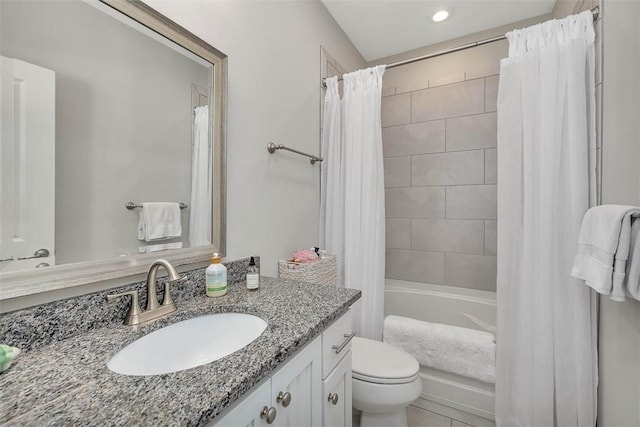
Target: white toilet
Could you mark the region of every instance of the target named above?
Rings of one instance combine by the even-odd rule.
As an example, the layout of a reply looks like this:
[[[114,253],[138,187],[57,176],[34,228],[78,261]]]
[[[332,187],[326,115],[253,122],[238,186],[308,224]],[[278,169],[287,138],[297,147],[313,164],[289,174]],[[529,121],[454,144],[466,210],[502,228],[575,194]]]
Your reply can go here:
[[[406,407],[421,395],[422,385],[419,375],[419,364],[412,356],[400,349],[385,343],[364,338],[354,337],[352,341],[352,383],[353,407],[361,412],[360,427],[407,427]]]

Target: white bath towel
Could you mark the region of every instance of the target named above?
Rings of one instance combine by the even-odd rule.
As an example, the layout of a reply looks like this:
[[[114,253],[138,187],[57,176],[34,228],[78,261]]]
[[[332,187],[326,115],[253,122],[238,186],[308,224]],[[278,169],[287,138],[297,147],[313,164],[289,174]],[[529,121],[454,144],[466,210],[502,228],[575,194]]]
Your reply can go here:
[[[159,202],[143,202],[140,211],[140,218],[138,228],[138,239],[148,241],[180,237],[182,232],[181,225],[181,217],[180,208],[178,203]]]
[[[495,384],[495,338],[492,333],[483,331],[435,323],[431,323],[399,316],[389,315],[384,319],[383,341],[402,349],[414,357],[421,365],[464,376]]]
[[[626,268],[626,274],[624,286],[625,288],[633,298],[640,301],[640,217],[633,218],[631,229],[631,233],[630,250]]]
[[[578,240],[578,246],[571,275],[576,278],[585,280],[586,284],[601,294],[610,295],[612,300],[624,300],[624,284],[626,273],[626,265],[630,247],[631,237],[631,215],[640,214],[640,208],[632,206],[614,205],[603,205],[589,209],[584,216]]]

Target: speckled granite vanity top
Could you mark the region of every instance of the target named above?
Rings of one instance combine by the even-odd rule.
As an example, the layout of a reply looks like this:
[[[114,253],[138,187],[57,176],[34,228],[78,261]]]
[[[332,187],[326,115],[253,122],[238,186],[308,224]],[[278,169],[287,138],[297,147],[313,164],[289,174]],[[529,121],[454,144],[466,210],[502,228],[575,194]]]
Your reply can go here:
[[[128,301],[121,302],[119,323],[106,323],[99,319],[78,319],[79,329],[51,337],[52,332],[38,335],[38,330],[69,329],[69,325],[51,325],[52,320],[43,326],[44,315],[42,311],[30,310],[31,322],[11,313],[0,318],[0,328],[10,328],[11,332],[2,331],[2,342],[12,339],[12,344],[20,347],[19,339],[29,332],[31,342],[21,344],[26,348],[9,370],[0,375],[0,424],[27,425],[205,425],[313,338],[347,310],[360,296],[359,291],[263,277],[259,291],[248,291],[240,284],[230,286],[228,294],[220,298],[207,298],[204,293],[203,277],[193,277],[183,286],[198,287],[189,297],[174,298],[179,310],[158,320],[132,327],[121,325]],[[221,312],[242,312],[260,316],[269,323],[265,332],[248,346],[216,362],[175,373],[144,377],[126,376],[114,373],[106,367],[107,360],[120,349],[140,337],[169,324],[201,315]],[[106,292],[94,294],[98,305]],[[167,343],[167,352],[181,352]],[[60,302],[56,310],[65,310],[65,302]]]

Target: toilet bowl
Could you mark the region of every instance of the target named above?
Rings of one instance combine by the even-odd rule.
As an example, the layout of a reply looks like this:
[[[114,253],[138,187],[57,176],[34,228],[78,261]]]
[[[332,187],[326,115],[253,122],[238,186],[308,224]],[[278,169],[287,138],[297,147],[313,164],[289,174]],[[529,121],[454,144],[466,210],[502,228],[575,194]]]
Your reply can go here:
[[[352,391],[353,407],[361,412],[360,427],[407,427],[406,408],[409,404],[419,397],[422,391],[422,385],[419,375],[419,364],[413,357],[404,351],[385,343],[364,338],[355,337],[352,341]]]

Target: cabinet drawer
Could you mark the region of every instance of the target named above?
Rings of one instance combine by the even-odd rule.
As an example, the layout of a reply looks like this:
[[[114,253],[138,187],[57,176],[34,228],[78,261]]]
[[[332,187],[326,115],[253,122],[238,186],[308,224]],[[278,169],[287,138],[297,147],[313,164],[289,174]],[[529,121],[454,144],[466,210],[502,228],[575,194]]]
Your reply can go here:
[[[352,327],[351,311],[348,311],[323,332],[322,337],[322,355],[323,365],[322,377],[326,378],[340,361],[351,349],[351,339],[354,335]]]

